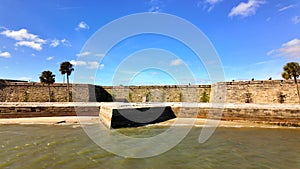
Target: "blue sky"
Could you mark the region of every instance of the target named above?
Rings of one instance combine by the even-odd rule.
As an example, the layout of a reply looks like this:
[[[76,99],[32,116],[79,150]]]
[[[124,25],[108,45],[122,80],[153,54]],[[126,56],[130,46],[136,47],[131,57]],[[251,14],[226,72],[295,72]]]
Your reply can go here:
[[[116,85],[120,84],[125,85],[168,84],[177,84],[178,82],[167,72],[156,69],[149,69],[138,72],[128,81],[114,83],[114,74],[121,63],[129,56],[140,50],[151,48],[158,48],[172,52],[178,57],[167,61],[169,66],[174,68],[184,65],[188,67],[196,80],[185,79],[186,84],[205,84],[210,83],[210,79],[203,64],[189,48],[175,40],[164,36],[147,34],[128,38],[117,44],[106,54],[99,53],[97,61],[86,61],[81,59],[89,52],[81,50],[85,44],[94,33],[105,25],[119,18],[132,14],[146,12],[171,14],[182,18],[193,24],[204,33],[211,42],[218,54],[223,66],[226,80],[247,80],[254,79],[265,80],[269,78],[280,79],[283,65],[290,61],[300,62],[300,1],[294,0],[170,0],[135,0],[88,1],[70,0],[51,0],[42,2],[37,0],[0,0],[0,78],[39,81],[38,76],[45,70],[51,70],[56,76],[56,82],[64,81],[58,70],[60,62],[69,61],[76,65],[75,69],[83,67],[96,72],[94,83],[100,85]],[[161,62],[167,56],[161,55]]]

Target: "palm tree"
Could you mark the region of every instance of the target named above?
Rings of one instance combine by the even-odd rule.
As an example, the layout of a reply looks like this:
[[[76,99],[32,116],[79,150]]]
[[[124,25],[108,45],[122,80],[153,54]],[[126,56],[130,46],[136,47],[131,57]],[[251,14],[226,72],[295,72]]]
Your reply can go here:
[[[286,64],[283,68],[284,72],[282,73],[282,77],[287,80],[290,79],[294,79],[294,81],[296,85],[298,98],[299,98],[299,102],[300,102],[300,98],[299,89],[297,81],[298,76],[299,78],[300,72],[300,67],[298,63],[296,62],[290,62]]]
[[[66,61],[64,63],[63,61],[60,65],[60,69],[59,70],[64,77],[65,73],[67,76],[67,100],[69,103],[70,99],[69,84],[69,76],[71,75],[72,71],[74,71],[73,65],[70,62]]]
[[[39,78],[41,83],[46,84],[48,85],[49,97],[49,102],[51,102],[51,95],[50,86],[52,83],[53,85],[55,81],[55,77],[54,73],[53,75],[51,71],[47,70],[48,71],[43,71],[40,77]]]

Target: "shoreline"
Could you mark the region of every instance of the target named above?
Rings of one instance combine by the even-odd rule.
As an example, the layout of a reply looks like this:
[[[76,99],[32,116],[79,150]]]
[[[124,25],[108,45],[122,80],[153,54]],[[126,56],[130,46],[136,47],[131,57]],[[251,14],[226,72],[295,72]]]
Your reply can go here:
[[[41,117],[19,118],[0,118],[0,127],[3,125],[90,125],[100,123],[100,118],[96,116],[61,116],[57,117]],[[272,124],[258,123],[247,121],[226,121],[222,120],[218,122],[218,127],[231,128],[268,128],[273,129],[271,128],[278,129],[300,129],[300,127],[287,126],[283,126]],[[166,127],[171,125],[178,120],[181,121],[174,126],[184,127],[187,126],[200,127],[204,127],[206,119],[200,118],[177,118],[154,124],[150,124],[146,126],[158,126]]]

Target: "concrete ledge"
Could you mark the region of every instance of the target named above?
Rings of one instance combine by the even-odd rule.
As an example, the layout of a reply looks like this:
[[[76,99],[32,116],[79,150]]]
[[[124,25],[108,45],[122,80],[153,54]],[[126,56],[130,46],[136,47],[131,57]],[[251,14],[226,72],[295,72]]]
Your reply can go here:
[[[100,111],[100,118],[103,123],[109,128],[128,127],[149,124],[156,122],[154,119],[151,123],[143,122],[142,118],[148,119],[149,114],[144,114],[139,117],[139,113],[137,110],[142,108],[152,110],[147,112],[154,116],[160,113],[164,112],[161,108],[171,107],[170,113],[171,112],[178,118],[202,118],[217,119],[229,121],[245,121],[271,124],[292,126],[299,127],[300,125],[300,104],[242,104],[228,103],[224,104],[220,103],[187,103],[177,102],[155,103],[122,103],[115,102],[111,103],[102,103]],[[133,123],[134,116],[136,121],[141,123]],[[164,120],[168,120],[167,118]]]
[[[69,116],[98,116],[101,103],[81,103],[59,102],[55,102],[51,103],[43,102],[0,102],[0,118],[14,118],[37,117],[46,117]]]
[[[159,108],[161,109],[169,106],[174,115],[179,118],[218,118],[214,112],[222,111],[222,115],[220,118],[227,121],[244,121],[291,126],[300,126],[300,104],[244,104],[228,103],[224,104],[218,103],[219,104],[205,103],[190,103],[174,102],[152,103],[123,103],[113,102],[107,103],[85,102],[78,103],[58,102],[49,103],[47,102],[0,102],[0,118],[13,118],[36,117],[45,117],[68,116],[98,116],[102,117],[103,121],[107,120],[111,120],[114,109],[120,114],[120,110],[132,109],[137,110],[141,108]],[[109,113],[101,115],[106,108]],[[109,121],[108,127],[111,127],[111,121]],[[159,122],[158,120],[153,122]],[[115,114],[118,115],[116,111]],[[141,121],[142,119],[137,120]]]

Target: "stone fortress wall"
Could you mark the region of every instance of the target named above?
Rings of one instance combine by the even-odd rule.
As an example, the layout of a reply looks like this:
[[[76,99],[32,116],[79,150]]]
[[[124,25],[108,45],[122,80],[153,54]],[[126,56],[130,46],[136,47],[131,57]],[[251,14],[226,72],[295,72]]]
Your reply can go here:
[[[114,87],[110,86],[99,86],[84,84],[76,84],[70,85],[70,92],[73,92],[74,101],[88,101],[107,102],[112,101],[135,102],[208,102],[210,95],[215,88],[221,85],[225,85],[226,89],[226,103],[284,103],[298,103],[298,98],[296,90],[296,86],[293,80],[269,80],[267,81],[248,81],[226,82],[222,82],[211,85],[176,85],[154,86],[118,86]],[[0,81],[0,102],[48,102],[48,86],[39,83],[29,82],[10,82]],[[66,84],[58,83],[51,85],[51,100],[54,102],[63,102],[67,101],[67,97]]]
[[[226,86],[226,102],[229,103],[263,103],[261,104],[268,103],[287,103],[291,104],[295,103],[299,103],[299,101],[297,93],[296,86],[293,80],[269,80],[265,81],[247,81],[231,82],[219,83],[216,85],[225,84]]]

